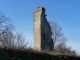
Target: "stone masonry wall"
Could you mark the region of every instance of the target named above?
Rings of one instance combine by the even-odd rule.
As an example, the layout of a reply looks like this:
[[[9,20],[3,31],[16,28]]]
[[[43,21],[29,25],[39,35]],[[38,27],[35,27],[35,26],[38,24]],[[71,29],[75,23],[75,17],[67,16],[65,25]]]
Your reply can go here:
[[[39,50],[48,51],[52,50],[53,41],[51,37],[51,35],[52,35],[50,26],[46,18],[45,11],[46,10],[42,7],[38,7],[38,8],[34,13],[34,49],[37,50],[38,49]]]

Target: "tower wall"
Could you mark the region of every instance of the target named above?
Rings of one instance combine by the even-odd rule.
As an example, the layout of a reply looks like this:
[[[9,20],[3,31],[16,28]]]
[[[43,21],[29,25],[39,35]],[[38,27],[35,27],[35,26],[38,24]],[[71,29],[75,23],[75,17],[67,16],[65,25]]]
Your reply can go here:
[[[34,13],[34,49],[36,50],[38,50],[36,49],[41,50],[41,20],[42,8],[38,8]]]
[[[43,7],[39,7],[34,13],[34,49],[37,50],[38,49],[39,50],[48,51],[52,50],[52,43],[53,45],[52,41],[53,42],[51,38],[51,34],[52,35],[50,26],[46,18],[45,9]]]

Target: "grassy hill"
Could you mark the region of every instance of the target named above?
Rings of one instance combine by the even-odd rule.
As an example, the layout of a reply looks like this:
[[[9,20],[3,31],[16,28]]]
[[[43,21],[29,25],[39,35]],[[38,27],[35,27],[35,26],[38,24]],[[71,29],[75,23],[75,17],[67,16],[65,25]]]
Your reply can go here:
[[[0,60],[80,60],[80,57],[73,56],[59,55],[53,55],[41,52],[35,51],[30,49],[24,50],[16,50],[10,49],[6,49],[2,48],[4,49],[0,48]]]

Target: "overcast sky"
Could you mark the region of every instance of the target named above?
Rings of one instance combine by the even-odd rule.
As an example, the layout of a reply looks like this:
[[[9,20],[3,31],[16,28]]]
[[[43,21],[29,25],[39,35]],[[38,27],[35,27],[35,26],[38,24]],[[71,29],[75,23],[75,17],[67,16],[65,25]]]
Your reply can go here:
[[[0,11],[4,12],[6,16],[11,18],[12,23],[14,24],[15,28],[18,32],[22,32],[26,37],[28,41],[29,41],[31,46],[33,46],[33,13],[37,8],[38,7],[44,7],[46,9],[47,19],[47,20],[51,20],[57,22],[62,28],[63,33],[64,33],[68,40],[67,44],[73,48],[71,49],[78,50],[76,51],[80,52],[80,0],[0,0]]]

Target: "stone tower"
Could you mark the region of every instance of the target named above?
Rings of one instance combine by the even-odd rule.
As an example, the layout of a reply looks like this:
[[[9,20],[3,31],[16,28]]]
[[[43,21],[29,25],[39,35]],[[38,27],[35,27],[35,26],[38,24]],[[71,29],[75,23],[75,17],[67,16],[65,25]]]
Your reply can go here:
[[[34,49],[36,50],[40,50],[38,51],[42,50],[44,51],[48,51],[52,50],[53,41],[51,37],[51,35],[52,35],[50,26],[46,18],[45,11],[46,10],[42,7],[38,7],[36,11],[33,13],[34,19]]]

